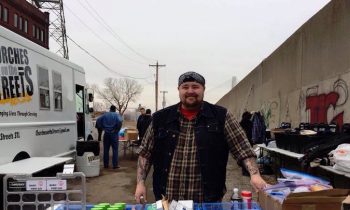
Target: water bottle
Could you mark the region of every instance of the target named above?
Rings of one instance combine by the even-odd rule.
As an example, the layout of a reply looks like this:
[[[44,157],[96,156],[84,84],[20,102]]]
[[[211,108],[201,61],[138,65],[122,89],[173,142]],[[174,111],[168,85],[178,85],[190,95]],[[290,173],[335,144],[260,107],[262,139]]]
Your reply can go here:
[[[239,205],[242,201],[242,199],[239,195],[238,188],[233,188],[233,193],[231,197],[231,202],[233,203],[233,207],[232,210],[239,210],[240,208],[239,209]]]

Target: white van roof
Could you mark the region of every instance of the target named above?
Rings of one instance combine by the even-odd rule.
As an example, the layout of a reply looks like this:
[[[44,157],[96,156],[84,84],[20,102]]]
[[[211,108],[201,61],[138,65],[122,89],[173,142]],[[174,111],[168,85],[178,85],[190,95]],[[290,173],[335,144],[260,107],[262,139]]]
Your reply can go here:
[[[59,56],[56,54],[37,44],[17,34],[2,26],[0,26],[3,30],[0,30],[1,31],[0,36],[10,41],[29,49],[34,51],[45,57],[49,58],[64,65],[68,66],[72,68],[72,66],[75,70],[85,74],[85,72],[83,68],[75,64],[64,58]]]

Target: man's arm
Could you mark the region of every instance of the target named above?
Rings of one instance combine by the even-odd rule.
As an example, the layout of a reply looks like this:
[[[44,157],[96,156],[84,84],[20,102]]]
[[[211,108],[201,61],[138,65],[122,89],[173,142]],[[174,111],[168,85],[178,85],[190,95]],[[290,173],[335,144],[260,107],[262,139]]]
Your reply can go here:
[[[152,164],[151,159],[152,161],[152,154],[154,143],[154,138],[152,123],[148,128],[144,136],[144,138],[142,142],[138,152],[139,156],[137,166],[137,182],[135,194],[135,199],[139,204],[142,195],[146,203],[146,190],[145,181],[150,170]]]
[[[244,165],[248,172],[249,172],[250,176],[254,175],[259,174],[259,169],[256,163],[256,158],[252,157],[248,158],[247,158],[243,160]]]
[[[148,159],[141,156],[139,156],[137,166],[137,184],[141,182],[143,182],[144,183],[150,170],[151,166],[150,161]]]
[[[233,114],[229,111],[226,116],[225,125],[225,135],[227,139],[228,145],[232,155],[233,155],[240,165],[241,162],[246,168],[250,174],[251,178],[251,184],[254,188],[257,191],[262,189],[266,186],[266,182],[262,178],[260,175],[259,170],[256,163],[256,155],[252,149],[248,140],[243,130],[239,124],[234,118]]]
[[[250,174],[251,179],[250,182],[253,187],[257,193],[260,190],[264,189],[267,185],[267,183],[263,179],[260,174],[259,169],[256,163],[256,159],[255,157],[251,157],[243,160],[243,163],[246,168]]]
[[[145,203],[146,201],[147,203],[147,198],[146,194],[147,192],[145,184],[145,181],[150,170],[151,166],[150,162],[148,159],[141,156],[140,155],[138,159],[137,170],[137,183],[135,193],[135,199],[137,203],[141,203],[141,197],[143,197]]]

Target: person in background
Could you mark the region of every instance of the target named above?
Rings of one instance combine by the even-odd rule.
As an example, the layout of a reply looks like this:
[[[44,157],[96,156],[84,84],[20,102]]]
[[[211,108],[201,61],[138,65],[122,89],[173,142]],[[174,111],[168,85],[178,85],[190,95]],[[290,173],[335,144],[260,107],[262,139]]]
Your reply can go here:
[[[145,115],[145,108],[142,107],[138,110],[140,111],[140,115],[137,120],[137,129],[139,129],[139,126],[140,122]]]
[[[118,161],[118,145],[119,143],[118,134],[122,124],[122,119],[120,115],[116,113],[116,108],[113,104],[110,108],[110,112],[106,112],[103,116],[100,117],[100,128],[103,129],[104,133],[103,144],[104,149],[103,160],[104,164],[104,168],[108,168],[109,166],[109,150],[111,146],[112,148],[112,163],[113,169],[115,169],[119,168]]]
[[[152,121],[145,134],[138,152],[137,181],[135,193],[135,200],[139,203],[142,196],[146,201],[146,190],[145,181],[152,165],[154,170],[153,175],[153,190],[156,200],[161,199],[163,194],[170,200],[192,200],[197,203],[206,202],[220,202],[226,192],[226,168],[229,151],[240,165],[244,165],[250,174],[251,184],[256,191],[263,189],[266,185],[259,172],[256,162],[256,157],[243,130],[230,111],[223,107],[211,104],[203,100],[205,88],[205,80],[203,76],[195,72],[186,72],[178,78],[178,87],[180,102],[172,106],[163,109],[153,114]]]
[[[147,109],[145,113],[142,117],[138,122],[137,126],[139,137],[138,141],[133,144],[139,146],[141,143],[144,135],[146,131],[152,120],[151,111],[150,109]]]
[[[139,110],[140,111],[140,115],[137,120],[137,124],[136,127],[138,131],[139,139],[136,143],[135,141],[135,144],[140,144],[138,143],[142,141],[143,134],[141,137],[140,133],[141,133],[140,131],[142,130],[141,125],[141,121],[142,123],[144,116],[145,118],[145,108],[141,107]]]

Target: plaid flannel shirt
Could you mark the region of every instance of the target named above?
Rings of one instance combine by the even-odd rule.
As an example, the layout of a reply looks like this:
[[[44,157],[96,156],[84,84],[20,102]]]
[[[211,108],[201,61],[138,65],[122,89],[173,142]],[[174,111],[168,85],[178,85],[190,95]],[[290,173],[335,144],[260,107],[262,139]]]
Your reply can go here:
[[[180,114],[179,120],[180,126],[180,133],[177,144],[169,170],[166,191],[166,195],[169,200],[193,200],[196,202],[203,202],[203,190],[201,180],[201,174],[199,160],[196,158],[197,148],[195,140],[194,128],[196,120],[196,117],[190,121],[185,118]],[[252,150],[244,131],[234,117],[232,113],[228,111],[225,119],[224,132],[230,152],[236,160],[238,162],[250,157],[255,157],[255,153]],[[146,132],[138,152],[142,157],[147,158],[151,157],[154,144],[154,131],[151,123]]]

